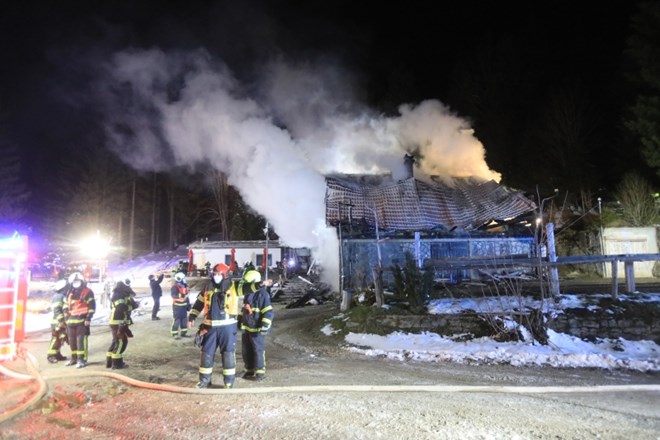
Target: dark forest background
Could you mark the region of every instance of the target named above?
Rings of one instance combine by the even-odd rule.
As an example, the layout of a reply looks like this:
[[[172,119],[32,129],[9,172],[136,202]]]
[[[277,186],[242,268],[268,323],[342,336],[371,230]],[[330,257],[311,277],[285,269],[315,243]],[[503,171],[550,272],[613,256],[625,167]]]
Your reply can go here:
[[[366,102],[374,109],[393,116],[401,103],[438,99],[472,122],[477,137],[485,145],[489,167],[503,174],[503,184],[526,192],[533,200],[559,192],[553,203],[568,207],[566,214],[580,220],[595,211],[600,197],[605,209],[622,213],[621,197],[631,185],[642,193],[643,203],[654,203],[660,168],[660,2],[613,2],[611,6],[558,2],[551,11],[518,4],[515,16],[475,1],[447,12],[417,8],[387,10],[375,20],[365,3],[269,2],[268,13],[285,30],[276,44],[304,56],[303,42],[316,51],[336,53],[364,78]],[[208,7],[210,17],[222,7],[214,2],[192,2],[184,9],[163,6],[157,19],[146,1],[137,6],[78,7],[52,6],[10,9],[0,19],[0,26],[5,37],[0,45],[5,67],[0,70],[0,218],[5,227],[21,229],[58,247],[74,241],[73,231],[83,229],[110,231],[115,244],[122,246],[127,254],[164,248],[206,237],[235,240],[263,238],[265,220],[248,208],[222,175],[208,170],[195,172],[175,168],[159,173],[138,173],[105,148],[102,131],[84,113],[69,106],[61,90],[85,80],[84,75],[71,79],[54,56],[80,45],[109,51],[128,46],[176,46],[185,41],[210,41],[209,46],[233,66],[248,66],[247,59],[264,55],[248,39],[225,43],[213,40],[213,22],[199,11]],[[184,23],[198,30],[194,37],[183,31],[167,33],[165,29],[185,29]],[[621,214],[620,222],[654,222],[653,216],[635,220]],[[120,30],[108,38],[108,23]],[[563,224],[575,227],[580,223],[568,219]]]

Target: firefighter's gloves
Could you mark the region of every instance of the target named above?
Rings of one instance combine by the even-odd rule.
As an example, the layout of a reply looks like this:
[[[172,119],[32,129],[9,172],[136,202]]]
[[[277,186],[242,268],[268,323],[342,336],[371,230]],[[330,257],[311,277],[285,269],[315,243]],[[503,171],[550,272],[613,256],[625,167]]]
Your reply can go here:
[[[204,336],[208,333],[208,330],[206,325],[202,324],[199,328],[195,335],[193,342],[194,346],[201,348],[203,345]]]
[[[188,322],[187,326],[188,328],[192,328],[196,317],[191,314],[188,317]]]
[[[124,336],[130,338],[134,337],[132,332],[127,324],[123,324],[119,326],[118,337],[121,338]]]
[[[194,340],[193,338],[193,343],[195,347],[202,348],[203,344],[203,340],[204,336],[199,330],[195,335]]]

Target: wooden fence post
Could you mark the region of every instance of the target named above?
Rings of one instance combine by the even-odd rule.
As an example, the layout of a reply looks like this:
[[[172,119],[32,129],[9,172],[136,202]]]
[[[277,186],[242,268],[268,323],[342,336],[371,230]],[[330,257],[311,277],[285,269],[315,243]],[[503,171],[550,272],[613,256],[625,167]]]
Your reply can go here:
[[[617,300],[618,286],[618,259],[614,259],[611,264],[612,264],[612,291],[611,296],[612,294],[612,300],[615,301]]]
[[[624,265],[627,293],[635,293],[635,284],[634,265],[634,261],[625,261]]]
[[[341,312],[346,312],[350,310],[352,299],[352,293],[346,290],[342,290],[342,299],[340,307]]]
[[[557,261],[556,249],[555,245],[554,226],[553,222],[546,225],[546,235],[547,239],[548,253],[549,261],[553,263]],[[558,270],[557,266],[550,266],[550,286],[551,296],[556,299],[559,298],[560,292],[559,277]]]
[[[372,269],[374,281],[374,289],[375,291],[376,305],[381,308],[384,304],[383,280],[382,275],[383,271],[381,267],[376,267]]]

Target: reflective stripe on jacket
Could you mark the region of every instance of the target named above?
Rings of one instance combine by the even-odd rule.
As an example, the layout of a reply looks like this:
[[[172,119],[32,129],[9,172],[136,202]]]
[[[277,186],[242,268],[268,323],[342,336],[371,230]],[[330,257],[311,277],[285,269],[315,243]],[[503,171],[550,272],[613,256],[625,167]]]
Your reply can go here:
[[[64,305],[64,294],[60,293],[61,292],[56,292],[52,299],[51,306],[53,313],[51,323],[52,326],[59,327],[64,321],[64,311],[63,313]]]
[[[241,329],[250,332],[268,332],[272,325],[274,314],[270,299],[270,295],[266,289],[262,287],[255,292],[248,293],[244,296],[241,321]]]
[[[137,306],[137,304],[131,295],[131,290],[127,289],[124,290],[116,289],[111,299],[111,312],[109,321],[109,325],[116,325],[131,324],[131,313]]]
[[[234,325],[237,323],[238,305],[238,299],[235,293],[231,288],[231,280],[224,280],[218,285],[211,280],[206,287],[203,292],[199,294],[192,309],[188,320],[193,320],[202,313],[204,317],[203,324],[210,327],[216,327],[228,325]]]
[[[65,316],[67,316],[66,321],[67,324],[77,324],[82,323],[85,321],[91,321],[95,311],[95,301],[94,294],[90,289],[85,286],[78,289],[72,289],[69,293],[63,309]]]
[[[183,307],[187,307],[189,304],[189,292],[187,287],[178,283],[173,286],[171,290],[171,294],[173,301],[173,306]]]

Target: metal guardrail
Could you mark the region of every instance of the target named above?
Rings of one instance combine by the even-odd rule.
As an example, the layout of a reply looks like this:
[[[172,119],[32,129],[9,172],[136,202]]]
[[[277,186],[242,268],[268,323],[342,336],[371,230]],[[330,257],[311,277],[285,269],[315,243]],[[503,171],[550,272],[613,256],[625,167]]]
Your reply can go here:
[[[660,261],[660,253],[656,254],[628,254],[592,256],[571,256],[557,257],[556,261],[550,261],[546,258],[541,259],[537,258],[501,257],[474,258],[432,259],[424,259],[424,267],[432,267],[443,270],[460,269],[469,269],[503,267],[555,267],[563,265],[576,264],[600,264],[610,262],[625,262]]]
[[[635,293],[635,287],[634,262],[660,261],[660,253],[654,254],[630,254],[556,257],[556,261],[550,261],[546,258],[491,257],[485,258],[468,258],[447,260],[443,259],[424,259],[424,268],[434,268],[438,270],[449,270],[518,267],[529,267],[550,268],[565,265],[590,264],[603,264],[610,263],[612,267],[612,299],[616,300],[618,292],[618,263],[624,263],[624,269],[627,293]]]

